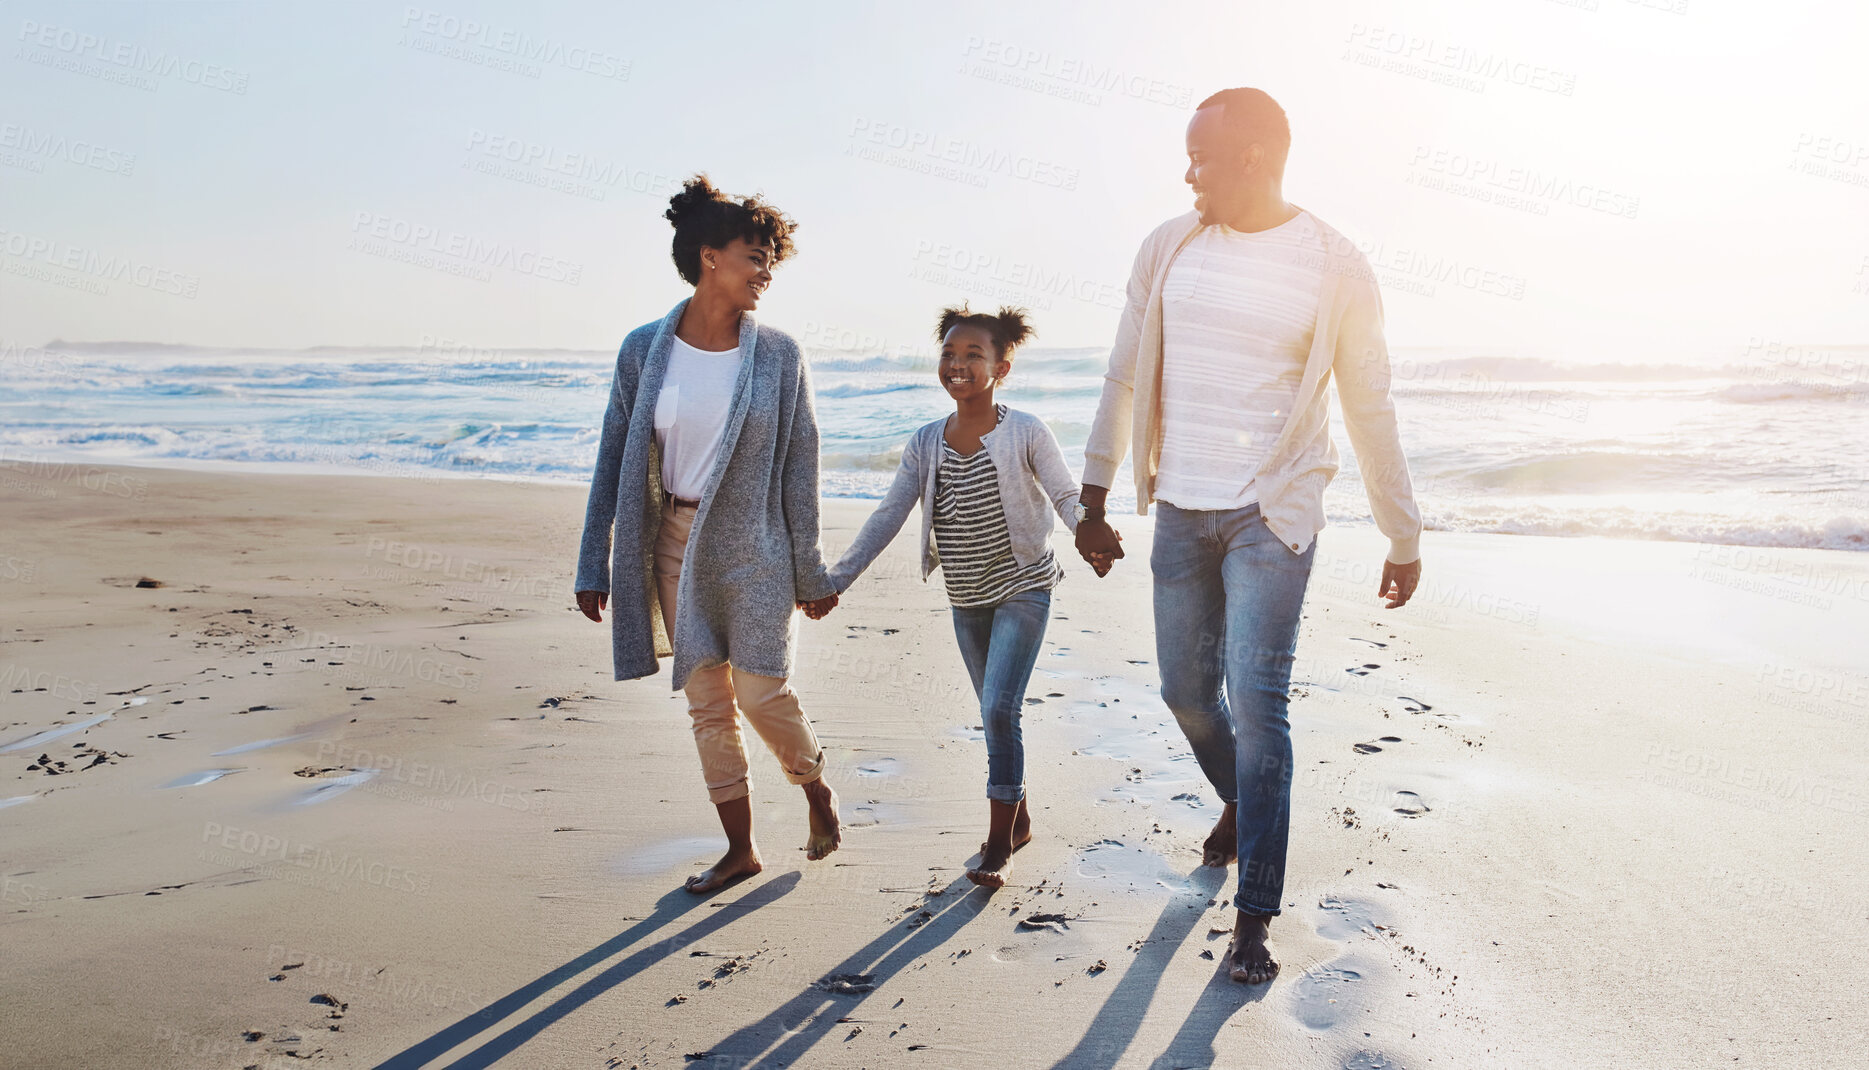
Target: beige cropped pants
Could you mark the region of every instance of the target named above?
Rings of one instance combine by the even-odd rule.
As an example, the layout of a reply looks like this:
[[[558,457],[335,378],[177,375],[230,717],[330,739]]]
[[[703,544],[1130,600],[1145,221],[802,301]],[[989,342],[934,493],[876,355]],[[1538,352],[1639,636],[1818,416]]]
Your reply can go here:
[[[745,797],[750,793],[748,762],[739,716],[743,713],[778,761],[792,784],[805,784],[818,778],[824,769],[824,756],[812,727],[786,679],[755,674],[724,664],[692,670],[685,688],[697,746],[710,799],[717,805]],[[677,611],[676,596],[687,543],[696,509],[665,501],[654,553],[659,599],[665,625],[672,640]]]

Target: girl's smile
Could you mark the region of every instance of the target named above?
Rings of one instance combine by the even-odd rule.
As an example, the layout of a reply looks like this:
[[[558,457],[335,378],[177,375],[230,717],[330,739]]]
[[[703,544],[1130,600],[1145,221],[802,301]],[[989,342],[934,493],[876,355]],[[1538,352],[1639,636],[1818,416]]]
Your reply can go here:
[[[1010,372],[1010,362],[1001,359],[995,349],[992,337],[984,328],[966,324],[959,324],[950,329],[943,340],[937,375],[943,387],[957,402],[990,395],[998,380]]]

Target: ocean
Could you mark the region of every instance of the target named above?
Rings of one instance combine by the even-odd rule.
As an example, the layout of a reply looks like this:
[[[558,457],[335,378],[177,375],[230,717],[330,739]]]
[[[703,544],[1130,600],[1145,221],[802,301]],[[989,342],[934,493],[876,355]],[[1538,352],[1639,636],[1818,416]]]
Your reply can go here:
[[[1397,349],[1393,392],[1423,516],[1429,530],[1657,539],[1755,546],[1869,549],[1869,347],[1764,348],[1748,359],[1699,363],[1593,363]],[[35,462],[193,467],[226,464],[438,478],[487,477],[574,483],[587,482],[615,359],[614,351],[482,350],[442,347],[240,350],[147,344],[54,342],[42,348],[0,349],[0,467]],[[935,378],[933,353],[811,350],[822,441],[822,492],[832,497],[877,498],[886,489],[909,431],[951,409]],[[1034,348],[1020,353],[1000,400],[1040,415],[1053,428],[1075,470],[1097,402],[1108,350]],[[1326,496],[1332,524],[1369,525],[1368,509],[1341,421],[1332,416],[1342,467]],[[1134,508],[1126,471],[1112,495],[1113,509]]]

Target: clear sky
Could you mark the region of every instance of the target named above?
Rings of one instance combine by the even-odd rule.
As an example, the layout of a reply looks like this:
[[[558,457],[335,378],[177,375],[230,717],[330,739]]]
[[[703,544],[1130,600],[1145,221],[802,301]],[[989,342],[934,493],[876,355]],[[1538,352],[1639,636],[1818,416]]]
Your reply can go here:
[[[677,178],[704,169],[728,192],[762,192],[801,222],[798,258],[783,266],[760,318],[817,344],[919,345],[939,306],[957,297],[1031,305],[1044,345],[1108,345],[1134,250],[1152,226],[1189,208],[1181,141],[1192,104],[1219,87],[1258,85],[1283,102],[1295,131],[1286,195],[1364,244],[1383,279],[1392,345],[1473,347],[1574,359],[1730,356],[1752,341],[1869,342],[1869,16],[1852,5],[1681,0],[1450,0],[1438,3],[813,4],[469,3],[44,3],[0,2],[0,347],[59,338],[277,347],[386,344],[605,349],[682,297],[661,212]]]

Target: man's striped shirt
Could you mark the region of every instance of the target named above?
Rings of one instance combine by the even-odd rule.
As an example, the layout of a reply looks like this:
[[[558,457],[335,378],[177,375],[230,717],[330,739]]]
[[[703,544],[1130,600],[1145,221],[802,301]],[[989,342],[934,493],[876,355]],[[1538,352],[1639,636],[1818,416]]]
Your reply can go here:
[[[1321,224],[1305,210],[1270,230],[1247,233],[1219,225],[1205,227],[1176,258],[1164,278],[1162,293],[1162,443],[1154,497],[1186,509],[1235,509],[1257,501],[1253,474],[1275,443],[1291,413],[1312,342],[1322,283]]]

